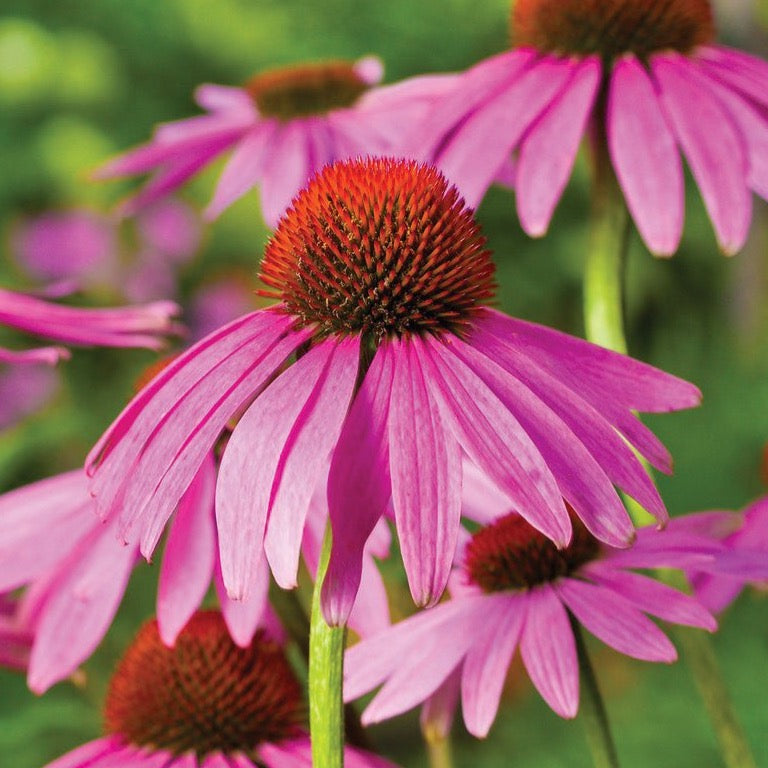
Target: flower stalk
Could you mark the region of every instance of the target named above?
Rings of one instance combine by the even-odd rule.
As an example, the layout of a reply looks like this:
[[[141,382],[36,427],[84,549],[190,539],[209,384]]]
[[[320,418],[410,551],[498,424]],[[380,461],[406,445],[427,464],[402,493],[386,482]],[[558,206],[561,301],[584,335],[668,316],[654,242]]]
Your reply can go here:
[[[320,595],[330,556],[332,537],[329,522],[325,535],[313,594],[310,621],[309,662],[309,706],[312,761],[314,768],[344,768],[344,710],[342,694],[343,674],[343,661],[346,631],[346,627],[329,627],[325,621],[322,610]]]
[[[429,764],[429,768],[454,768],[450,736],[434,731],[425,734],[425,742],[427,750]]]
[[[584,288],[584,309],[586,336],[589,341],[624,354],[628,351],[624,321],[624,277],[630,227],[630,222],[626,204],[612,168],[605,131],[605,98],[597,108],[592,139],[593,183],[589,246],[585,265]],[[715,733],[727,768],[751,768],[756,765],[744,733],[736,715],[710,638],[698,630],[680,629],[676,635],[683,652],[683,657],[693,677]],[[627,498],[627,508],[636,526],[649,521],[648,513],[633,500]],[[660,579],[669,582],[668,574],[658,573]]]
[[[571,620],[577,651],[581,689],[579,716],[583,724],[595,768],[619,768],[618,757],[611,732],[605,707],[588,653],[579,623],[571,616]]]

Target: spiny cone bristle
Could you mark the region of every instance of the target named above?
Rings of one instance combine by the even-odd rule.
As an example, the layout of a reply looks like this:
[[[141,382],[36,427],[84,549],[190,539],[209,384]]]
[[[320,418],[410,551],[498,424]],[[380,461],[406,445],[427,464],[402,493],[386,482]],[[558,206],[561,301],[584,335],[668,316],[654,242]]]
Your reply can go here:
[[[144,747],[168,750],[176,755],[192,749],[199,757],[215,751],[226,754],[238,751],[248,752],[264,742],[277,742],[295,735],[303,717],[302,691],[280,647],[259,631],[248,648],[239,648],[231,639],[221,615],[213,610],[196,613],[179,636],[173,649],[161,642],[156,619],[144,625],[120,662],[111,680],[105,705],[105,728],[108,733],[118,735],[129,743]]]
[[[324,114],[334,109],[352,106],[370,86],[357,72],[352,62],[334,60],[325,62],[304,64],[268,70],[254,76],[244,86],[255,102],[261,115],[286,120],[301,117]]]
[[[515,46],[530,46],[540,51],[561,54],[598,54],[608,61],[630,52],[644,59],[656,51],[672,50],[687,53],[698,46],[711,42],[715,36],[714,16],[709,0],[516,0],[512,12],[512,38]]]
[[[266,248],[260,279],[275,290],[264,294],[280,299],[288,312],[298,317],[303,324],[316,326],[319,334],[366,334],[378,340],[384,336],[444,332],[461,334],[482,305],[494,294],[494,267],[477,223],[454,187],[434,168],[410,161],[391,159],[359,159],[328,165],[297,195]]]
[[[559,550],[554,543],[516,513],[509,514],[475,533],[466,549],[465,568],[472,582],[488,593],[533,587],[569,574],[598,555],[600,546],[569,507],[569,512],[573,526],[573,539],[565,549]]]

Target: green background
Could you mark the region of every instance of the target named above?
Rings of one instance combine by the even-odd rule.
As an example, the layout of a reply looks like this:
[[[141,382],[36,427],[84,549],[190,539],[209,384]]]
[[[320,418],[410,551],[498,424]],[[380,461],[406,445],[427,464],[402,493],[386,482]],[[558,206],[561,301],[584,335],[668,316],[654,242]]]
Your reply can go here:
[[[147,139],[153,123],[194,114],[191,92],[199,82],[239,83],[261,68],[302,60],[378,53],[385,59],[388,82],[419,73],[460,69],[507,46],[508,4],[499,0],[390,0],[386,3],[279,0],[3,0],[0,27],[0,225],[5,255],[11,229],[20,216],[52,207],[86,206],[106,212],[128,186],[89,183],[86,172],[117,150]],[[731,260],[720,255],[697,193],[689,183],[685,238],[680,252],[671,260],[654,260],[635,237],[628,270],[628,321],[631,353],[699,384],[705,403],[696,411],[648,419],[676,457],[676,475],[659,481],[672,514],[711,508],[739,508],[761,493],[761,455],[768,438],[768,217],[765,204],[757,200],[752,236],[746,250]],[[498,264],[499,306],[513,314],[581,334],[580,282],[586,240],[587,180],[581,160],[545,240],[533,242],[520,232],[511,192],[493,189],[478,212]],[[143,351],[78,350],[62,370],[64,389],[46,410],[0,436],[0,484],[3,489],[77,465],[130,393],[135,374],[154,357]],[[37,768],[67,749],[99,734],[101,697],[113,662],[143,619],[152,613],[156,568],[139,567],[115,626],[85,670],[83,685],[61,684],[40,699],[28,693],[19,674],[0,672],[0,766]],[[626,765],[678,768],[720,765],[714,741],[684,665],[665,667],[630,661],[594,644],[598,674],[607,696],[620,754]],[[586,766],[590,761],[579,725],[560,720],[535,696],[520,669],[514,669],[502,711],[487,741],[475,742],[457,728],[459,766]],[[725,615],[716,642],[735,701],[761,765],[768,765],[768,603],[757,594],[748,594]],[[181,275],[183,295],[223,269],[240,268],[253,275],[267,236],[254,193],[235,205],[207,232],[200,257]],[[408,767],[425,765],[414,718],[406,717],[374,729],[373,738],[385,753]],[[765,2],[748,19],[722,18],[723,40],[765,55],[768,47],[758,20],[768,21]],[[191,183],[185,197],[200,206],[208,199],[216,168]],[[1,284],[25,288],[20,272],[6,256],[0,265]],[[395,577],[394,600],[401,603],[402,584]],[[84,297],[93,302],[111,299],[102,295]]]

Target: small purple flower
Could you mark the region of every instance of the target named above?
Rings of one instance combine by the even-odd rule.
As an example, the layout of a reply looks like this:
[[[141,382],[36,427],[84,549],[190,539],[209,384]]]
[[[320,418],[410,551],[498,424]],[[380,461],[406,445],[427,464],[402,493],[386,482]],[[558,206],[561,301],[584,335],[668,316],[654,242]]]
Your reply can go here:
[[[635,570],[662,568],[686,569],[696,567],[713,572],[721,567],[725,548],[719,539],[731,516],[727,513],[672,519],[666,529],[641,528],[632,548],[620,550],[601,543],[574,517],[574,534],[569,547],[559,550],[516,513],[510,513],[482,528],[468,540],[451,581],[452,599],[407,619],[349,649],[345,663],[345,698],[348,702],[383,685],[363,714],[364,724],[382,721],[428,700],[427,721],[450,722],[451,706],[460,693],[467,730],[479,738],[487,735],[497,711],[507,670],[517,648],[534,686],[556,713],[569,719],[577,714],[579,695],[578,663],[571,621],[576,621],[618,652],[641,660],[672,663],[677,653],[668,638],[645,614],[679,624],[714,630],[717,622],[697,600]],[[736,559],[728,567],[739,568]]]
[[[570,174],[581,140],[588,129],[595,141],[607,141],[616,175],[641,236],[654,254],[668,257],[678,249],[684,221],[684,181],[681,151],[696,181],[723,251],[730,255],[743,247],[751,223],[752,191],[768,200],[768,64],[758,58],[714,43],[715,31],[709,0],[553,0],[517,0],[511,21],[515,49],[481,62],[460,76],[450,94],[433,109],[407,142],[415,157],[434,162],[459,188],[470,206],[476,207],[512,151],[516,154],[515,187],[521,226],[532,236],[543,236]]]

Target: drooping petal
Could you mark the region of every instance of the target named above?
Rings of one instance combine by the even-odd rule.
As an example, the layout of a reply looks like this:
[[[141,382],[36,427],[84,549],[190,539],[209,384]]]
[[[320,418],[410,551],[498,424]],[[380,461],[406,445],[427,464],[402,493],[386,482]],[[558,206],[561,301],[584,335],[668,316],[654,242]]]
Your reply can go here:
[[[547,231],[552,215],[570,176],[589,116],[592,110],[600,81],[602,68],[598,57],[590,56],[579,63],[569,83],[543,112],[522,141],[515,176],[517,210],[523,229],[533,237],[543,236]]]
[[[627,443],[619,434],[607,418],[563,381],[539,365],[536,360],[507,343],[506,339],[489,330],[484,322],[477,322],[469,343],[502,367],[525,385],[563,420],[597,461],[612,482],[634,498],[661,522],[665,522],[668,518],[664,504],[650,477]]]
[[[672,255],[678,248],[683,229],[684,209],[684,184],[682,166],[676,143],[659,103],[659,96],[644,66],[633,56],[625,56],[614,65],[611,78],[607,112],[607,135],[612,161],[629,209],[643,239],[653,254],[664,256]]]
[[[612,546],[627,546],[634,537],[634,527],[625,508],[604,471],[566,423],[518,379],[506,374],[502,368],[469,345],[457,339],[452,343],[452,349],[486,384],[515,417],[536,446],[556,480],[563,496],[571,505],[593,535]]]
[[[712,615],[695,599],[654,579],[644,575],[607,567],[600,563],[596,563],[591,567],[587,566],[583,572],[597,583],[614,591],[631,602],[642,611],[670,622],[715,631],[717,627],[717,623]]]
[[[264,535],[271,506],[290,452],[292,436],[300,434],[303,419],[311,414],[319,395],[329,383],[329,372],[340,356],[338,351],[341,347],[332,340],[326,340],[315,347],[280,375],[251,405],[235,427],[222,458],[216,492],[216,513],[219,536],[221,566],[225,585],[231,598],[241,600],[247,596],[256,567],[264,551]],[[306,508],[294,512],[301,517],[301,528],[284,531],[284,540],[289,543],[297,558],[302,536]],[[307,506],[317,478],[307,479],[306,500]]]
[[[204,109],[225,114],[229,114],[240,111],[255,114],[253,100],[243,88],[204,83],[195,88],[194,97],[197,104]]]
[[[201,603],[208,589],[213,575],[217,544],[213,508],[216,477],[215,459],[210,455],[202,465],[197,475],[180,501],[166,544],[158,583],[157,616],[159,633],[163,643],[173,647],[178,635]]]
[[[62,549],[62,541],[73,546],[98,524],[94,507],[88,495],[87,480],[82,470],[75,470],[25,486],[0,496],[0,592],[10,591],[41,575],[61,561],[68,551]]]
[[[114,531],[107,528],[97,528],[59,567],[57,576],[51,584],[36,627],[35,640],[30,658],[28,684],[33,691],[40,693],[68,675],[93,652],[110,626],[126,588],[136,557],[136,548],[119,544],[115,539]]]
[[[698,185],[721,247],[729,255],[742,249],[748,235],[752,209],[752,199],[746,183],[748,168],[744,145],[730,117],[709,88],[702,84],[695,72],[695,66],[679,54],[670,53],[651,57],[651,69],[660,89],[660,97],[671,126],[686,157]]]
[[[373,529],[387,507],[391,494],[387,435],[393,367],[388,343],[383,343],[378,349],[349,411],[332,457],[328,485],[329,512],[333,534],[333,545],[321,596],[325,619],[332,624],[345,624],[353,605],[360,583],[364,547]]]
[[[24,350],[12,350],[4,347],[0,347],[0,363],[15,365],[34,365],[38,364],[51,365],[55,365],[59,362],[71,358],[71,353],[66,348],[60,347],[42,347]]]
[[[574,718],[578,710],[579,692],[579,670],[574,638],[566,610],[550,586],[546,585],[537,588],[528,594],[528,603],[520,643],[521,656],[531,680],[544,699],[557,714],[565,718]]]
[[[301,537],[311,498],[320,478],[326,476],[331,453],[338,439],[349,404],[357,376],[360,353],[360,340],[357,335],[338,342],[326,342],[330,352],[325,370],[316,383],[306,405],[301,411],[286,443],[272,488],[265,542],[265,551],[277,583],[284,588],[295,587]],[[295,396],[290,371],[285,374],[285,388],[282,395],[287,405]],[[275,390],[282,378],[266,392],[278,409],[283,408]],[[297,369],[296,376],[309,375]],[[266,410],[261,412],[265,420],[270,411]]]
[[[729,86],[736,89],[756,102],[764,106],[768,106],[768,64],[763,60],[739,50],[727,48],[723,46],[710,46],[699,50],[697,58],[698,66],[715,75]]]
[[[485,636],[477,637],[464,661],[461,688],[463,717],[469,732],[478,738],[485,738],[495,718],[509,667],[525,621],[528,601],[525,596],[501,596],[487,600],[486,625],[483,629]]]
[[[276,121],[266,121],[259,123],[240,141],[231,155],[219,179],[212,199],[205,211],[205,217],[210,220],[216,218],[221,212],[251,189],[257,184],[269,157],[268,152],[271,139],[277,129]]]
[[[406,654],[400,653],[395,667],[387,677],[385,683],[363,713],[361,720],[364,725],[382,721],[409,710],[433,694],[456,668],[474,642],[476,622],[483,622],[486,615],[484,600],[463,600],[458,614],[461,619],[445,627],[443,634],[435,631],[420,636],[420,642],[414,643],[412,637]]]
[[[746,99],[724,86],[716,78],[708,77],[708,84],[734,121],[746,146],[749,166],[748,183],[751,188],[764,199],[768,199],[768,114],[760,111]]]
[[[217,560],[214,577],[220,608],[231,637],[237,645],[244,648],[249,646],[257,629],[267,623],[267,615],[269,607],[268,594],[270,579],[270,573],[266,559],[262,557],[255,567],[254,577],[246,597],[241,600],[232,600],[227,594],[222,577],[220,564]],[[273,633],[273,639],[278,639]]]
[[[419,358],[420,347],[415,343],[393,341],[391,346],[394,368],[389,424],[390,467],[393,503],[402,556],[412,595],[416,605],[430,605],[440,597],[448,580],[455,550],[461,512],[461,461],[459,445],[451,433],[444,430],[437,410],[430,401],[426,381]]]
[[[516,508],[532,525],[563,546],[571,539],[571,524],[562,500],[562,494],[537,448],[515,418],[484,382],[441,341],[426,340],[423,359],[431,397],[436,401],[443,421],[453,432],[470,459],[482,470],[509,496]]]
[[[677,656],[674,646],[659,628],[628,601],[614,590],[565,577],[555,585],[557,593],[581,624],[594,635],[619,652],[638,659],[657,662],[674,662]]]
[[[289,123],[275,133],[268,149],[268,157],[264,166],[261,183],[261,206],[264,219],[268,226],[274,228],[295,195],[305,184],[312,170],[309,165],[309,138],[304,122],[296,120]]]
[[[518,78],[513,78],[504,90],[466,119],[441,149],[434,162],[451,182],[457,185],[469,207],[476,208],[508,154],[542,111],[548,107],[568,81],[578,66],[573,62],[553,57],[543,57],[528,68]]]

